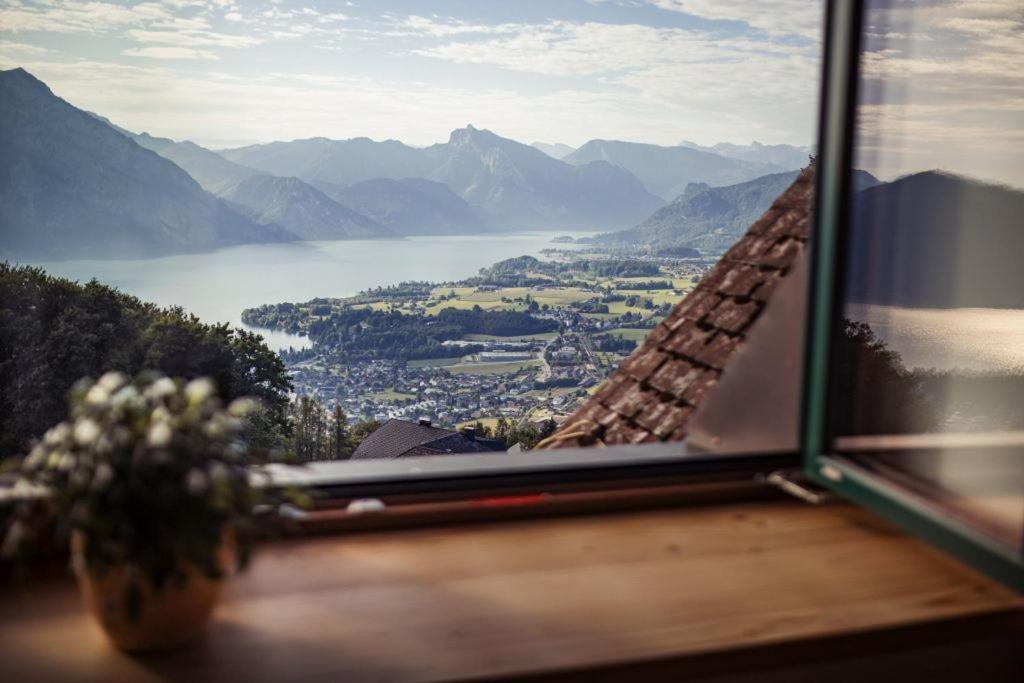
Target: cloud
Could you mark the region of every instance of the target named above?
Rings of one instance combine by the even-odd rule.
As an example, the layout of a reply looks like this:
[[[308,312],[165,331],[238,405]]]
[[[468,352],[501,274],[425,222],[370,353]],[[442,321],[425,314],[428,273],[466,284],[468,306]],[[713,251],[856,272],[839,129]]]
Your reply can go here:
[[[134,48],[125,50],[121,53],[128,56],[156,59],[179,60],[217,60],[218,56],[214,53],[210,51],[183,47],[147,47],[143,48]]]
[[[0,26],[3,30],[16,33],[24,31],[38,31],[62,33],[93,33],[108,32],[130,26],[161,20],[170,20],[175,17],[165,6],[156,2],[145,2],[130,6],[92,0],[63,0],[58,3],[20,3],[0,8]]]

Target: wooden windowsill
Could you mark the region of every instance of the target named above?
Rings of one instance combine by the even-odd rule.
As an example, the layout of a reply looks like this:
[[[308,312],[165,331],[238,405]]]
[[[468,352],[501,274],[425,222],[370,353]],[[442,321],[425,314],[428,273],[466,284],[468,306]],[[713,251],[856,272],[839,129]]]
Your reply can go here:
[[[41,582],[5,592],[0,601],[0,681],[124,681],[291,681],[438,680],[562,676],[629,678],[629,674],[681,680],[759,672],[784,671],[828,658],[862,662],[900,660],[893,650],[931,647],[930,662],[959,643],[994,643],[1024,626],[1021,598],[864,512],[842,505],[812,507],[782,499],[637,512],[291,539],[262,547],[248,572],[233,582],[204,640],[177,652],[133,659],[112,649],[84,610],[69,579]],[[972,667],[1021,665],[1020,654],[996,647],[995,652],[971,650],[979,659]]]

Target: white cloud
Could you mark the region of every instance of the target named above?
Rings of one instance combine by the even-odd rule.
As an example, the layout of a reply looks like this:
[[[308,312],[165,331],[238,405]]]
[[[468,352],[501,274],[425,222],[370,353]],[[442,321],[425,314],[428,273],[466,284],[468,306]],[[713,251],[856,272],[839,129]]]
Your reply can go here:
[[[219,59],[217,55],[211,51],[182,47],[146,47],[142,48],[135,48],[124,50],[122,54],[129,56],[156,59],[181,60],[214,60]]]

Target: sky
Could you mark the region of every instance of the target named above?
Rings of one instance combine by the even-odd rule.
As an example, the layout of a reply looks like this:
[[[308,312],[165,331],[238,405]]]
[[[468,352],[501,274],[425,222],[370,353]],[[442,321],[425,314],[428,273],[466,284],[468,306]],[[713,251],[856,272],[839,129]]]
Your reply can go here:
[[[577,146],[592,138],[619,139],[673,145],[685,139],[708,145],[718,142],[812,144],[816,134],[822,4],[813,0],[360,0],[145,0],[137,3],[100,0],[0,0],[0,68],[24,67],[74,105],[102,115],[131,130],[217,147],[312,137],[394,139],[421,146],[446,140],[451,130],[470,124],[525,142],[542,141]]]
[[[937,168],[980,179],[1024,188],[1024,3],[1018,0],[869,0],[866,21],[868,26],[864,49],[859,117],[858,164],[885,179],[915,171]]]

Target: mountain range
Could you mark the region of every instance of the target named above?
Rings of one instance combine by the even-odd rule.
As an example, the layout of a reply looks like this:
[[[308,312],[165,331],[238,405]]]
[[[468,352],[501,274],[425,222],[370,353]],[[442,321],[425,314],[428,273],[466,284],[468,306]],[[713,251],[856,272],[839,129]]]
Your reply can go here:
[[[756,159],[743,159],[697,149],[593,139],[575,151],[564,145],[526,145],[470,125],[453,131],[446,142],[419,149],[395,140],[313,138],[214,151],[197,144],[128,131],[99,116],[73,107],[21,68],[0,73],[0,252],[7,254],[130,256],[206,250],[234,244],[302,239],[380,239],[410,235],[471,234],[499,229],[614,230],[634,225],[638,235],[655,234],[690,195],[760,175],[765,194],[778,184],[763,174],[779,167]],[[684,230],[688,243],[712,244],[715,238],[696,240],[698,231],[729,233],[731,225],[712,225],[714,219],[689,207],[679,215],[691,225]],[[727,220],[744,221],[743,200]],[[780,150],[754,144],[763,152]]]
[[[445,184],[421,178],[406,178],[398,179],[376,178],[355,183],[346,187],[325,188],[326,193],[338,202],[355,210],[404,235],[471,234],[485,232],[488,228],[483,217]]]
[[[988,184],[938,171],[921,172],[866,189],[854,197],[847,298],[853,302],[911,307],[938,308],[971,307],[1024,309],[1024,270],[1021,266],[1021,256],[1024,252],[1024,192],[999,185]]]
[[[264,144],[219,151],[223,157],[242,165],[276,175],[290,175],[322,188],[335,188],[377,178],[397,180],[414,176],[445,184],[485,218],[491,226],[510,229],[594,229],[618,227],[639,221],[663,203],[627,170],[604,161],[573,164],[564,163],[534,148],[471,125],[452,132],[447,142],[416,149],[394,140],[377,142],[364,138],[340,141],[321,138]]]
[[[556,159],[562,160],[576,149],[568,145],[560,143],[547,143],[534,141],[531,146]]]
[[[205,192],[199,184],[177,165],[144,148],[100,120],[55,96],[46,85],[21,68],[0,72],[0,252],[50,257],[77,256],[128,256],[205,250],[234,244],[288,240],[294,237],[278,226],[262,226],[231,209],[226,202]]]
[[[693,248],[704,254],[720,253],[733,244],[743,233],[796,178],[798,170],[784,173],[772,174],[734,185],[722,187],[712,187],[705,183],[692,183],[672,202],[657,211],[634,228],[596,236],[591,241],[604,244],[623,246],[644,246],[658,251],[683,247]],[[865,171],[855,171],[855,184],[857,191],[872,186],[879,182]]]
[[[174,162],[187,172],[208,191],[230,202],[233,208],[260,224],[277,224],[302,240],[373,239],[400,238],[400,234],[370,218],[332,199],[316,188],[294,177],[279,177],[237,164],[190,141],[176,142],[170,139],[154,137],[146,133],[136,134],[120,129],[139,144]]]
[[[709,147],[699,145],[689,141],[681,141],[680,146],[718,155],[733,159],[755,163],[772,165],[785,170],[799,169],[807,165],[812,149],[808,147],[801,147],[783,144],[771,145],[764,145],[756,141],[748,145],[738,145],[731,143],[721,142]]]
[[[608,140],[591,140],[564,158],[567,163],[579,165],[602,161],[616,165],[629,171],[639,179],[649,191],[668,201],[674,200],[691,182],[704,182],[715,186],[730,185],[781,171],[797,169],[807,164],[806,157],[801,165],[794,167],[786,167],[770,164],[735,159],[704,151],[679,146],[668,147],[649,144]]]

